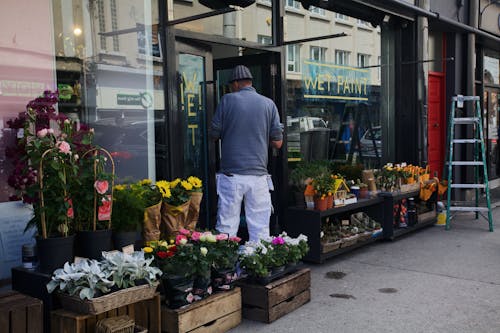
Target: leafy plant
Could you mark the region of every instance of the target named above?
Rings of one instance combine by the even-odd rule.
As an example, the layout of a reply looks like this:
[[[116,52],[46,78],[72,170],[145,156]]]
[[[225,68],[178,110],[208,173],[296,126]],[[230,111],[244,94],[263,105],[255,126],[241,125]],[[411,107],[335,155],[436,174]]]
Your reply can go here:
[[[144,247],[143,250],[147,258],[153,258],[153,265],[159,268],[166,276],[180,276],[189,277],[194,275],[197,270],[197,262],[199,257],[203,255],[199,249],[195,249],[193,245],[186,242],[179,242],[179,244],[170,244],[165,241],[156,241],[150,242],[149,246]]]
[[[189,181],[178,178],[169,182],[165,180],[161,180],[156,183],[156,185],[159,189],[163,199],[163,201],[170,205],[175,206],[179,206],[186,203],[190,198],[190,193],[194,187]]]

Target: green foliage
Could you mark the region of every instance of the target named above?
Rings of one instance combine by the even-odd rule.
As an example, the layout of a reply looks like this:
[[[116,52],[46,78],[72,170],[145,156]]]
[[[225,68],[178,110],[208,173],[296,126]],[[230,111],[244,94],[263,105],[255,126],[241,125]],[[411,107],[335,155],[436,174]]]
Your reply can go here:
[[[315,178],[323,174],[330,174],[330,171],[329,171],[331,163],[328,161],[322,161],[314,161],[308,162],[302,161],[297,164],[295,168],[291,170],[289,178],[289,182],[291,186],[300,191],[304,190],[306,184],[306,180],[310,178]]]

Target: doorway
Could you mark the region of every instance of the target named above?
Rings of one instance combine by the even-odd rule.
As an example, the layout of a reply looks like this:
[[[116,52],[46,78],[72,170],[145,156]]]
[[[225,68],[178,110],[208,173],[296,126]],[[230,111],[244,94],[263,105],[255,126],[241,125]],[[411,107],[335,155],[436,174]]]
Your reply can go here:
[[[218,145],[209,137],[209,131],[218,101],[222,95],[229,92],[228,80],[233,67],[240,64],[248,66],[254,77],[253,84],[259,93],[273,99],[278,107],[280,114],[280,120],[284,118],[281,106],[281,82],[279,74],[280,54],[262,50],[255,50],[255,54],[215,59],[216,54],[233,54],[237,46],[226,46],[214,43],[180,38],[176,42],[178,89],[178,104],[180,119],[173,122],[182,126],[171,126],[171,130],[178,131],[179,135],[174,137],[183,137],[182,148],[178,150],[182,157],[182,177],[194,175],[202,179],[204,186],[204,193],[198,227],[215,229],[217,209],[217,198],[215,180],[216,173],[219,168],[220,152]],[[273,179],[275,190],[271,195],[274,208],[274,212],[271,218],[271,232],[277,228],[279,216],[284,209],[280,204],[278,194],[283,186],[282,154],[270,149],[268,169]],[[227,52],[220,51],[227,47]],[[247,48],[246,52],[253,52]]]
[[[446,122],[446,110],[444,98],[444,94],[445,78],[444,73],[438,72],[429,72],[428,85],[428,163],[431,174],[436,175],[441,179],[444,165],[445,144]]]

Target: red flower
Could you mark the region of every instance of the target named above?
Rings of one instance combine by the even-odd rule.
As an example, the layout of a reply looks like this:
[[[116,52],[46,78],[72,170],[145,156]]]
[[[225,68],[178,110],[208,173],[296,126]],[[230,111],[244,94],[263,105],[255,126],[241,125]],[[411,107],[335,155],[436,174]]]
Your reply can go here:
[[[164,251],[158,251],[157,254],[158,257],[162,259],[164,259],[168,257],[168,253]]]
[[[175,253],[173,251],[169,251],[168,253],[167,251],[167,257],[171,257],[174,256]]]

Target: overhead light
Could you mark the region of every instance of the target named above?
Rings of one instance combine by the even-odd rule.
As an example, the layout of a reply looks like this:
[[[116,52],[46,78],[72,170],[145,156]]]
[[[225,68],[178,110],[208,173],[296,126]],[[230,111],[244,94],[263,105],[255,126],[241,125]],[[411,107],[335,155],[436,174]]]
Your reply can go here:
[[[81,28],[77,27],[75,27],[73,31],[73,33],[75,36],[79,36],[83,33],[82,32]]]

